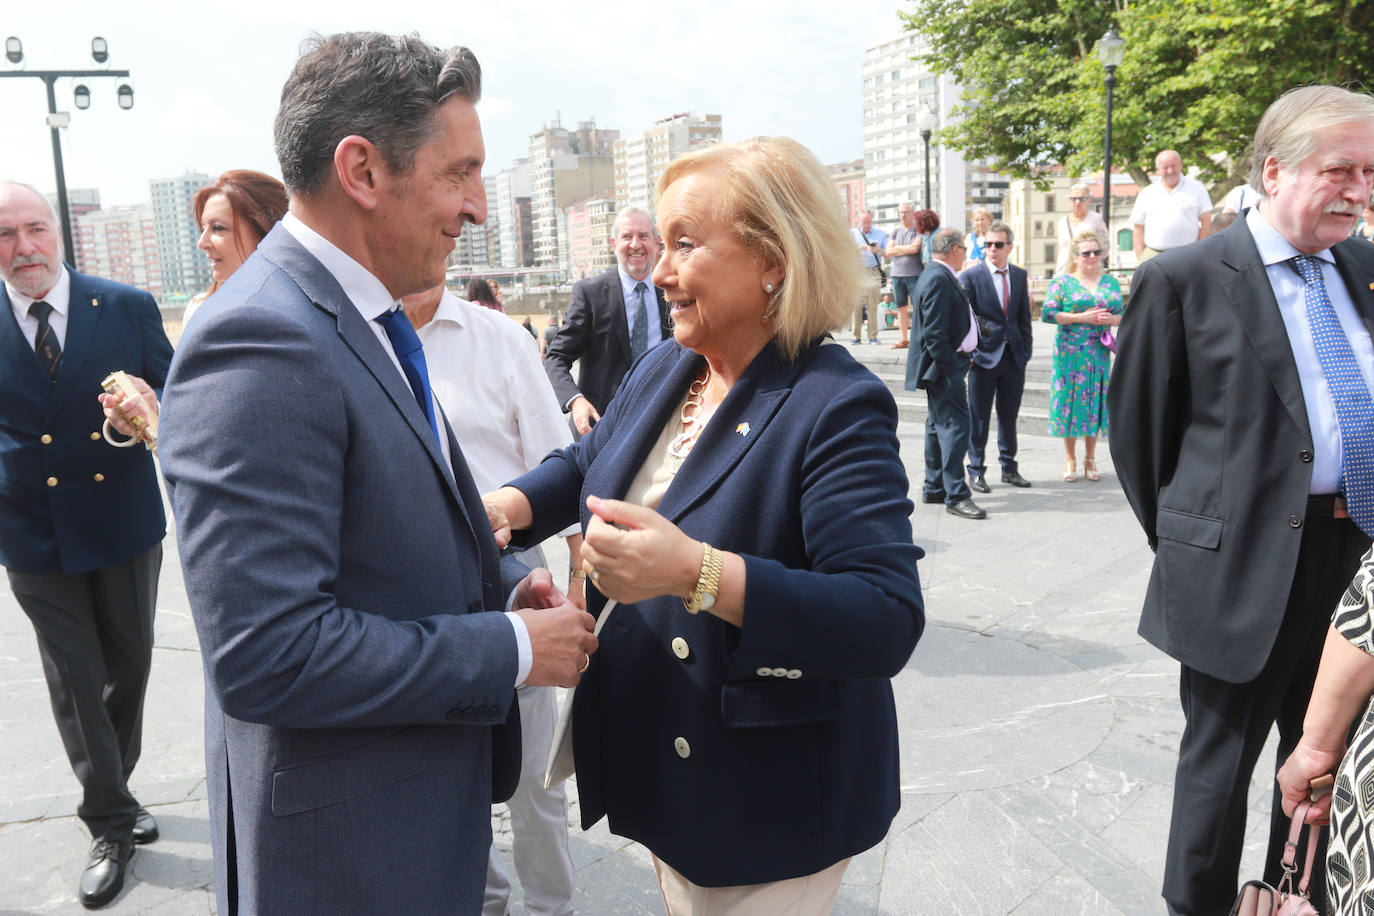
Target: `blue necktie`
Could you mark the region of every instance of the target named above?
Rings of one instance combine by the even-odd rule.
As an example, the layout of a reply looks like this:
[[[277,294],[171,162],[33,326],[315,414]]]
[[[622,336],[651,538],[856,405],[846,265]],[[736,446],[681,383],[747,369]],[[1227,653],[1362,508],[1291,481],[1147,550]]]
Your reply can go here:
[[[56,381],[58,376],[62,350],[49,320],[53,307],[44,300],[33,301],[29,309],[29,315],[38,319],[38,328],[34,342],[35,352],[52,380]]]
[[[631,332],[631,353],[632,361],[637,358],[647,349],[648,341],[647,335],[648,315],[646,300],[646,284],[641,281],[636,284],[635,289],[638,303],[634,326]]]
[[[1320,365],[1335,405],[1342,446],[1342,489],[1348,514],[1365,533],[1374,535],[1374,405],[1354,354],[1325,288],[1318,259],[1307,254],[1292,259],[1304,282],[1304,305]]]
[[[397,308],[378,316],[375,320],[382,325],[414,394],[427,419],[436,442],[441,443],[426,364],[421,342],[409,319],[401,309]]]

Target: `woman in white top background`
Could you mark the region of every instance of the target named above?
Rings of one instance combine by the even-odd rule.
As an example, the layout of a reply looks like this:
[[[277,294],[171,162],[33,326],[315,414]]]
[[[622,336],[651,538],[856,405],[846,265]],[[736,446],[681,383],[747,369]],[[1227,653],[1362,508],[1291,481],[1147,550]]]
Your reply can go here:
[[[1069,193],[1071,212],[1058,220],[1058,248],[1059,255],[1055,270],[1056,274],[1069,272],[1074,265],[1075,247],[1073,241],[1081,231],[1091,230],[1096,233],[1105,252],[1110,253],[1108,229],[1102,217],[1097,211],[1089,209],[1089,203],[1092,199],[1087,185],[1080,182],[1071,186]],[[1106,266],[1106,256],[1102,263]]]

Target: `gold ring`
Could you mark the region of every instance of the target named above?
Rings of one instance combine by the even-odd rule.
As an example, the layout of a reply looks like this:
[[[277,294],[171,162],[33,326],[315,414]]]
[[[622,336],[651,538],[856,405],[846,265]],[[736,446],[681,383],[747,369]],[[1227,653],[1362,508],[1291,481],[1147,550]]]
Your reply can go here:
[[[588,570],[588,576],[594,585],[599,585],[599,572],[593,567]]]
[[[136,415],[130,418],[130,424],[136,429],[141,429],[146,423],[145,419],[140,415]]]
[[[584,662],[582,666],[577,670],[579,674],[585,673],[589,666],[590,658],[588,654],[584,653]]]

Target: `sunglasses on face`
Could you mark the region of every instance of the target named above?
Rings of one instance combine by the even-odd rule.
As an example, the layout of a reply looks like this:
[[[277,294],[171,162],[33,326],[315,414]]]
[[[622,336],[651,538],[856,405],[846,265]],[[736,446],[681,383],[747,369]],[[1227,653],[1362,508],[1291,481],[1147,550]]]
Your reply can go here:
[[[1079,257],[1098,257],[1102,254],[1101,249],[1079,251]]]
[[[1002,241],[985,241],[984,244],[986,248],[998,250],[1009,246],[1009,243]]]
[[[1088,197],[1071,197],[1067,198],[1072,202],[1079,202],[1088,200]]]

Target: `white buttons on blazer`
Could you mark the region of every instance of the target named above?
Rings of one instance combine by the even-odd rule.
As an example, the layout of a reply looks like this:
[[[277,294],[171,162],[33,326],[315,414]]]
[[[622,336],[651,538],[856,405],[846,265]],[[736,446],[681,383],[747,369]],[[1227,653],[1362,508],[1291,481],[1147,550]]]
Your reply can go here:
[[[679,757],[686,759],[690,757],[691,751],[688,741],[683,737],[674,738],[674,747]]]
[[[684,638],[680,637],[675,637],[671,643],[672,650],[679,659],[686,660],[691,653],[690,647]]]

